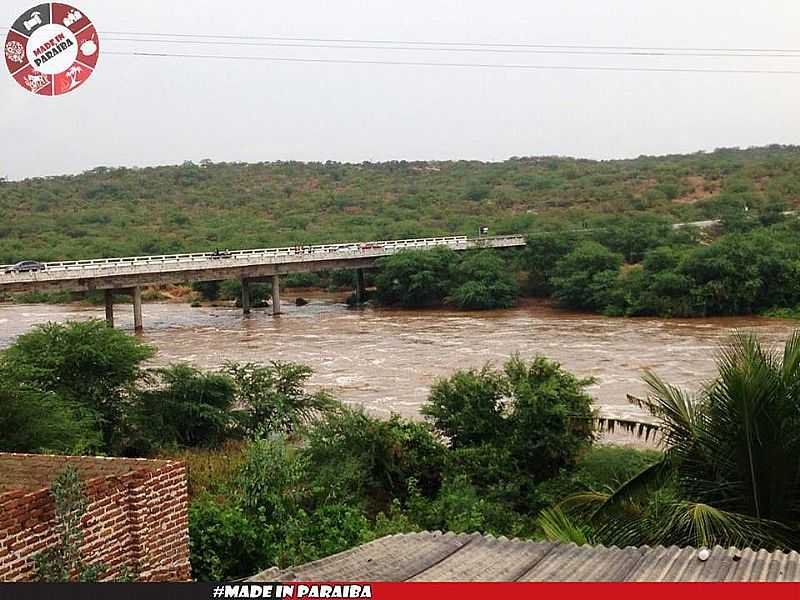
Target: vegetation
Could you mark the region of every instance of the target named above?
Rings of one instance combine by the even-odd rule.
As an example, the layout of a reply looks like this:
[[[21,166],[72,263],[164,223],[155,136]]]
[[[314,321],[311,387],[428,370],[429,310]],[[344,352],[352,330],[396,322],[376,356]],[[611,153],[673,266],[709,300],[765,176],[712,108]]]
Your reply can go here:
[[[388,533],[421,529],[477,530],[507,535],[539,536],[536,516],[561,487],[552,483],[563,478],[566,491],[580,489],[572,478],[591,451],[592,431],[586,384],[543,357],[528,361],[515,357],[501,370],[464,371],[437,382],[426,412],[433,422],[406,421],[396,416],[384,421],[338,403],[326,394],[306,390],[311,370],[298,364],[227,364],[220,372],[208,373],[183,365],[148,370],[142,363],[153,352],[134,338],[96,321],[44,326],[20,337],[0,358],[10,379],[1,379],[0,416],[27,431],[3,430],[2,447],[17,451],[58,448],[62,452],[76,451],[61,442],[61,427],[44,427],[24,408],[30,394],[41,402],[35,407],[58,417],[86,415],[78,451],[134,456],[171,456],[187,461],[189,482],[191,554],[195,576],[202,579],[227,579],[251,574],[261,568],[313,560]],[[102,416],[92,390],[108,390],[118,398],[112,427]],[[60,375],[69,364],[77,365],[84,377]],[[86,338],[95,340],[95,352],[85,350]],[[38,352],[39,361],[29,359],[32,347]],[[19,358],[16,370],[10,360]]]
[[[608,544],[722,546],[765,548],[797,548],[799,543],[797,513],[800,485],[798,478],[798,383],[800,379],[800,333],[795,333],[786,343],[782,354],[763,348],[754,336],[740,334],[724,349],[718,361],[718,377],[694,394],[675,388],[649,372],[645,379],[650,390],[647,398],[634,400],[658,419],[665,447],[663,456],[611,492],[602,490],[569,498],[561,505],[573,511],[572,519],[559,514],[566,538],[576,526],[593,540]],[[555,522],[550,533],[559,538]]]
[[[335,404],[326,393],[305,393],[304,385],[312,373],[306,366],[276,362],[268,366],[228,363],[221,373],[204,373],[184,364],[158,369],[145,369],[143,363],[155,353],[153,348],[100,320],[61,324],[51,323],[33,328],[0,354],[0,422],[4,427],[0,448],[5,451],[124,454],[145,455],[160,449],[198,446],[217,447],[227,440],[284,431],[289,432],[313,416],[332,409]]]
[[[591,381],[579,379],[545,358],[513,357],[501,368],[459,371],[435,383],[423,412],[429,421],[380,420],[305,388],[311,371],[298,364],[229,364],[219,373],[206,373],[183,365],[147,370],[139,362],[151,353],[135,339],[90,322],[45,326],[23,336],[2,355],[3,373],[0,415],[31,432],[3,429],[2,447],[19,451],[18,443],[57,447],[59,427],[46,428],[22,410],[28,397],[51,415],[87,415],[80,435],[110,454],[178,456],[186,460],[189,470],[191,559],[196,578],[218,580],[248,575],[271,565],[285,566],[313,560],[392,532],[434,529],[621,545],[688,544],[797,549],[800,450],[797,446],[800,332],[789,339],[782,354],[765,349],[752,336],[740,335],[721,354],[717,379],[690,395],[648,373],[649,395],[635,401],[658,418],[664,453],[593,446],[595,423],[584,388]],[[62,543],[39,557],[40,577],[59,581],[93,562],[74,553],[80,545],[74,526],[81,513],[80,482],[67,472],[53,486],[63,524]],[[108,428],[86,382],[120,397],[115,428]],[[53,375],[70,363],[86,370],[83,378]],[[97,338],[97,352],[86,357],[85,335]],[[31,348],[39,348],[40,361],[24,363]],[[11,370],[8,357],[19,357],[22,367]],[[86,566],[84,579],[97,576]]]
[[[510,307],[518,293],[514,274],[526,276],[525,293],[552,296],[565,307],[622,315],[700,316],[765,312],[790,315],[800,303],[797,272],[800,261],[800,225],[788,211],[800,200],[800,147],[773,146],[603,162],[562,158],[516,158],[500,163],[458,162],[322,163],[197,164],[139,169],[101,167],[77,176],[33,179],[0,184],[0,207],[7,216],[0,230],[0,263],[26,259],[51,260],[270,246],[471,233],[488,224],[492,232],[529,234],[529,248],[524,258],[477,253],[467,258],[440,251],[424,258],[415,252],[385,260],[377,280],[379,302],[412,307],[450,304],[469,309]],[[292,275],[292,285],[351,286],[352,273]],[[238,282],[195,284],[197,291],[210,301],[239,298]],[[672,228],[672,223],[718,218],[720,225],[704,232]],[[268,285],[257,285],[253,291],[255,304],[266,302]],[[25,299],[65,301],[63,295]]]
[[[432,250],[408,250],[380,259],[376,283],[377,289],[376,298],[381,304],[415,308],[439,306],[448,302],[464,309],[479,309],[506,308],[513,305],[519,293],[517,284],[504,260],[492,251],[481,251],[462,254],[448,248],[436,248]]]
[[[0,355],[0,396],[7,399],[0,406],[0,421],[10,424],[29,425],[29,430],[12,430],[13,443],[28,451],[57,450],[109,451],[120,444],[125,422],[125,413],[133,397],[135,384],[143,375],[141,363],[155,354],[153,349],[121,331],[110,328],[100,321],[85,321],[64,325],[52,323],[37,327],[22,336]],[[37,415],[31,412],[34,408],[46,408]],[[49,419],[41,419],[41,414],[49,414]]]
[[[72,466],[67,466],[56,475],[50,490],[54,503],[54,528],[58,543],[34,556],[35,570],[35,580],[46,582],[95,582],[107,572],[108,568],[104,563],[95,561],[89,563],[82,554],[84,535],[80,525],[87,508],[87,502],[77,470]],[[117,580],[122,581],[131,579],[132,571],[125,565]]]
[[[0,263],[26,259],[53,260],[211,250],[215,248],[250,248],[343,241],[390,239],[476,232],[481,224],[498,233],[536,233],[560,226],[574,228],[608,215],[655,213],[673,222],[722,217],[734,227],[747,206],[751,212],[769,206],[766,216],[777,216],[780,203],[793,204],[800,192],[800,149],[790,146],[745,149],[722,149],[709,153],[604,161],[549,157],[523,157],[492,164],[473,161],[364,163],[360,164],[283,162],[250,164],[202,162],[155,168],[97,168],[76,176],[38,178],[0,184],[0,211],[6,216],[0,230]]]

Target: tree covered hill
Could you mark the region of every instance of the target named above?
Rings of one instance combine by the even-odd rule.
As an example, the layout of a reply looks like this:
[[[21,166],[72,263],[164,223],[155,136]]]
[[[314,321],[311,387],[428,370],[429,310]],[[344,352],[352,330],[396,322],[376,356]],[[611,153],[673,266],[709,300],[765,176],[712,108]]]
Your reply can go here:
[[[747,149],[721,149],[714,152],[608,161],[550,157],[513,158],[496,164],[475,161],[363,163],[359,164],[282,162],[249,164],[203,162],[151,168],[97,168],[79,175],[0,182],[0,263],[26,259],[51,260],[343,241],[398,238],[471,233],[484,223],[495,233],[530,232],[562,226],[586,224],[621,213],[652,213],[674,221],[719,217],[736,210],[790,207],[800,202],[800,146],[771,146]]]

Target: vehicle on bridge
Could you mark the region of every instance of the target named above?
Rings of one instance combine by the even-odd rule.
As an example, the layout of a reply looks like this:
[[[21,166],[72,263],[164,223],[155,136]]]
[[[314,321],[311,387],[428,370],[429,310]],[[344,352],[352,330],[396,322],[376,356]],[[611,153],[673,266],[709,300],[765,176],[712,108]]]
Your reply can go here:
[[[30,260],[18,262],[5,270],[6,274],[17,272],[18,273],[45,271],[45,265],[39,262]]]

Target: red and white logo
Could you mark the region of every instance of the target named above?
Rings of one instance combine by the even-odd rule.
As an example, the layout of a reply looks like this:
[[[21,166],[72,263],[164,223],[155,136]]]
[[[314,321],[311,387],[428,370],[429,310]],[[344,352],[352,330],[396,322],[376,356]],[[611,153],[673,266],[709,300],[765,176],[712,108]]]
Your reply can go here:
[[[4,55],[10,75],[25,89],[35,94],[49,96],[65,94],[79,87],[90,77],[96,66],[100,51],[97,31],[88,17],[79,10],[67,4],[53,2],[38,5],[23,13],[13,24],[5,40]]]

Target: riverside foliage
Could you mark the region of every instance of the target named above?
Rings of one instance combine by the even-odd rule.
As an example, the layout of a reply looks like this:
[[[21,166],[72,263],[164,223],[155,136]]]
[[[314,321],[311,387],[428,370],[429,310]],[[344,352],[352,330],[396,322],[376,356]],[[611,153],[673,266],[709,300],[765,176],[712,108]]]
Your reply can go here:
[[[153,351],[135,338],[96,321],[42,326],[24,335],[0,356],[0,449],[11,451],[91,452],[132,456],[174,456],[187,461],[191,500],[189,522],[193,571],[198,579],[223,580],[249,575],[272,565],[285,566],[319,558],[389,533],[417,530],[479,531],[500,535],[625,545],[685,544],[798,549],[798,391],[800,387],[800,332],[792,336],[781,353],[765,348],[752,336],[737,336],[720,354],[717,377],[694,394],[677,389],[648,373],[649,395],[636,401],[658,419],[664,454],[593,445],[595,430],[587,384],[548,359],[512,357],[503,367],[459,371],[435,383],[422,413],[430,420],[377,419],[306,388],[310,370],[295,364],[231,364],[214,374],[181,365],[149,370],[142,363]],[[96,389],[112,394],[118,403],[111,412],[91,392]]]
[[[387,533],[423,529],[444,529],[528,536],[540,535],[535,515],[553,499],[553,481],[576,470],[591,452],[592,433],[586,384],[548,360],[514,358],[501,370],[462,371],[437,383],[429,405],[432,423],[405,420],[395,416],[383,421],[337,403],[328,395],[306,389],[310,370],[299,364],[228,364],[219,372],[204,372],[182,364],[149,370],[143,363],[153,350],[135,338],[97,321],[45,325],[21,336],[0,358],[0,449],[23,452],[98,453],[129,456],[177,456],[187,461],[191,497],[190,526],[193,573],[200,579],[221,580],[248,575],[272,565],[284,566],[325,556]],[[96,388],[112,392],[118,404],[107,414],[89,391]],[[28,351],[37,347],[37,361]],[[471,398],[464,405],[465,389]]]

